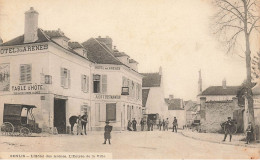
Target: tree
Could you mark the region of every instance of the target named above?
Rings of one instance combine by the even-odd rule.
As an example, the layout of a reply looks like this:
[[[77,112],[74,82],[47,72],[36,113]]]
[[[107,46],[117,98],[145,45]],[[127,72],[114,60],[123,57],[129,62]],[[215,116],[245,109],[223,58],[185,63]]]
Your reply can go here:
[[[217,30],[216,33],[226,42],[227,46],[227,51],[228,53],[237,48],[239,44],[238,40],[244,39],[244,45],[242,45],[245,49],[244,54],[246,62],[246,74],[247,74],[246,78],[249,89],[245,95],[248,101],[249,119],[255,127],[254,115],[252,91],[251,92],[252,86],[251,56],[250,39],[253,32],[260,33],[260,25],[257,23],[260,21],[259,10],[260,9],[259,0],[214,0],[214,4],[216,5],[217,11],[215,18],[216,25],[215,26]]]

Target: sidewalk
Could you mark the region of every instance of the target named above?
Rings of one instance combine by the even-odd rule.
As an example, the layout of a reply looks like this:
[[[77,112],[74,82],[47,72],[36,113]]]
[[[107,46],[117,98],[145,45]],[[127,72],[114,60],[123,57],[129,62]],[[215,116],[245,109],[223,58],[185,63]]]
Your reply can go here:
[[[199,133],[195,131],[193,132],[190,130],[179,130],[179,131],[183,136],[198,140],[211,142],[214,143],[225,144],[230,145],[241,146],[255,148],[260,148],[260,143],[255,143],[245,144],[245,141],[241,141],[246,138],[244,134],[237,134],[232,136],[232,140],[233,141],[229,142],[229,134],[225,142],[222,142],[223,138],[224,138],[224,134],[214,133]]]

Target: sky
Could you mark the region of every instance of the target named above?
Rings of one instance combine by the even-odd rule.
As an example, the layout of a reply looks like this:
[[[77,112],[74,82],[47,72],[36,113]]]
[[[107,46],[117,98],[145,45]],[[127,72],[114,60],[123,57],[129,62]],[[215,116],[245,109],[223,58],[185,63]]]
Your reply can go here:
[[[39,12],[39,19],[38,26],[45,30],[56,30],[59,28],[73,41],[83,42],[92,37],[103,37],[108,36],[113,39],[113,44],[118,50],[126,53],[132,58],[139,62],[139,72],[158,72],[161,65],[163,72],[163,78],[165,97],[172,93],[175,98],[191,99],[195,100],[198,93],[198,70],[202,71],[203,90],[210,86],[222,84],[222,80],[226,79],[228,85],[240,85],[246,77],[245,60],[236,54],[243,54],[243,48],[239,49],[232,54],[226,54],[223,44],[218,41],[212,30],[212,18],[215,10],[209,0],[113,0],[76,0],[72,1],[62,0],[23,0],[19,1],[11,0],[0,0],[0,36],[4,42],[23,34],[24,30],[24,12],[28,10],[32,7]],[[252,54],[256,52],[258,45],[254,38],[252,41]]]

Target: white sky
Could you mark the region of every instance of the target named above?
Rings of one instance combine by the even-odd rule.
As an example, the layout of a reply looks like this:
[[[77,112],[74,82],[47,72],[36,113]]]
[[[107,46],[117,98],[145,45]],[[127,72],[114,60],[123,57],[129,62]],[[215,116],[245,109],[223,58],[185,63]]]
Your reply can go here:
[[[139,72],[158,72],[160,65],[163,69],[165,92],[166,97],[170,94],[174,94],[174,97],[184,98],[184,100],[195,99],[198,92],[198,70],[202,69],[203,89],[212,85],[220,85],[225,77],[228,85],[240,85],[245,78],[245,60],[235,55],[226,55],[224,50],[220,49],[221,44],[218,42],[210,29],[211,18],[213,14],[213,8],[209,2],[205,0],[127,0],[76,0],[72,1],[62,0],[25,0],[21,1],[7,0],[0,0],[0,35],[4,42],[24,33],[24,12],[33,6],[39,13],[39,27],[45,30],[55,30],[59,28],[73,41],[77,41],[82,42],[92,37],[103,36],[110,36],[113,40],[113,45],[116,45],[119,50],[125,52],[139,62]],[[243,50],[237,51],[243,54]],[[255,41],[253,47],[257,45]],[[252,52],[256,52],[253,48]]]

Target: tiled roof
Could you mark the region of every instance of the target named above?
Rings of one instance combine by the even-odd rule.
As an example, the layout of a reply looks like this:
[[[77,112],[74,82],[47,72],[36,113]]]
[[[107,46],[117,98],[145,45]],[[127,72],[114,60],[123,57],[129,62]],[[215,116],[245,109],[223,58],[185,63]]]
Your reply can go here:
[[[69,40],[69,38],[65,36],[65,34],[59,29],[57,30],[47,30],[43,32],[49,37],[52,38],[60,37],[64,37]]]
[[[172,99],[166,98],[165,101],[168,105],[168,110],[184,110],[183,107],[184,107],[182,101],[183,100],[178,98]]]
[[[24,41],[24,35],[20,35],[22,36],[19,36],[15,38],[0,45],[1,46],[8,46],[17,45],[21,45],[25,44]],[[42,29],[38,29],[37,32],[38,40],[32,43],[48,42],[49,41],[48,39],[43,32],[43,30]]]
[[[188,111],[190,111],[195,112],[199,110],[197,109],[201,106],[198,104],[196,104],[194,105],[188,109],[186,110]]]
[[[139,63],[133,59],[129,59],[129,63]]]
[[[93,61],[99,64],[110,64],[123,65],[125,64],[121,63],[116,57],[115,58],[111,52],[111,48],[110,50],[104,43],[100,43],[100,42],[93,38],[90,38],[90,39],[82,43],[83,46],[87,48],[88,52],[88,58]]]
[[[125,56],[130,57],[128,55],[123,52],[120,52],[116,50],[114,50],[113,55],[116,57],[120,57]]]
[[[161,83],[161,75],[158,73],[141,73],[144,77],[142,81],[142,86],[145,87],[160,87]]]
[[[203,91],[200,95],[200,96],[207,95],[237,95],[238,89],[239,91],[240,86],[227,86],[225,90],[222,86],[212,86],[210,87],[209,87]]]
[[[147,100],[149,93],[150,89],[142,89],[142,103],[144,108],[146,105]]]
[[[79,48],[83,48],[85,47],[78,42],[69,42],[68,44],[70,48],[74,49]]]

